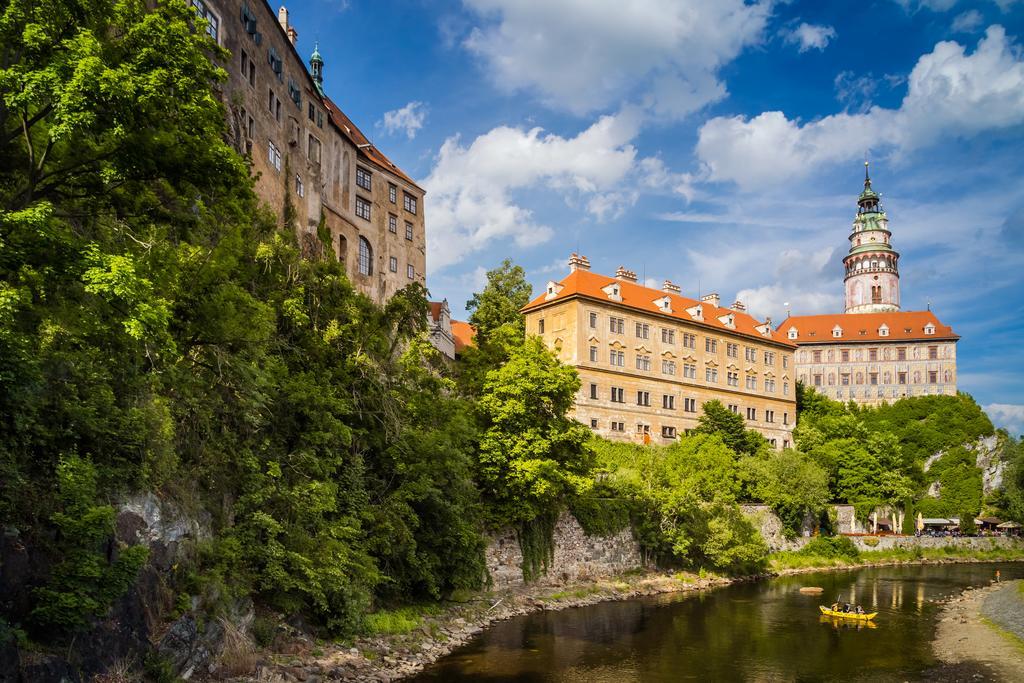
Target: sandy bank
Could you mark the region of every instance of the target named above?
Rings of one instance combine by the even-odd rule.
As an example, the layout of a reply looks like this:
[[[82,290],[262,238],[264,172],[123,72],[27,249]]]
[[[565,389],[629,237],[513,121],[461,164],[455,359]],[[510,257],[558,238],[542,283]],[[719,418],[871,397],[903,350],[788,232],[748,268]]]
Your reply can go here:
[[[933,645],[936,656],[947,664],[975,663],[982,665],[999,680],[1012,681],[1024,681],[1024,611],[1024,596],[1019,589],[1019,580],[965,591],[946,605],[941,615]]]

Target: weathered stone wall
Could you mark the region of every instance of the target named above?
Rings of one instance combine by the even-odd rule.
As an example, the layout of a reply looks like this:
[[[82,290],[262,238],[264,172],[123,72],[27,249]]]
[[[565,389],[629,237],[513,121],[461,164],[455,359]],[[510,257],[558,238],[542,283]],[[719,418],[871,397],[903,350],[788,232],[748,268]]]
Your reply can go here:
[[[567,512],[563,512],[557,520],[553,534],[554,552],[553,560],[541,582],[559,583],[611,575],[645,566],[639,545],[628,528],[607,537],[588,536],[574,517]],[[522,563],[523,559],[516,535],[513,530],[508,530],[491,538],[486,551],[486,561],[491,580],[496,588],[505,588],[523,584]]]
[[[810,537],[813,532],[814,519],[805,518],[801,531],[800,536],[794,539],[787,539],[783,531],[783,525],[781,519],[773,512],[769,506],[761,504],[740,505],[741,511],[746,515],[758,530],[767,543],[771,551],[788,550],[795,550],[803,546],[804,538]]]
[[[924,536],[920,537],[908,536],[856,536],[850,538],[861,551],[899,549],[956,547],[983,550],[995,548],[1024,547],[1024,538],[1004,537],[932,537]],[[870,544],[876,542],[875,546]]]

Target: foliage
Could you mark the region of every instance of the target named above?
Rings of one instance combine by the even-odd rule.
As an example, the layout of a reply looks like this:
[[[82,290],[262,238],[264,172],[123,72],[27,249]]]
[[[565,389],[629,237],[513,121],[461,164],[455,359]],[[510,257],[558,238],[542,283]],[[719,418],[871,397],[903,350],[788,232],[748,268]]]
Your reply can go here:
[[[93,503],[96,497],[96,471],[91,463],[76,456],[67,456],[57,466],[57,480],[60,509],[52,515],[52,521],[62,541],[62,555],[46,585],[36,589],[36,603],[31,615],[32,624],[43,632],[53,628],[73,630],[84,627],[92,617],[100,616],[128,589],[148,556],[148,548],[140,545],[117,550],[115,558],[109,543],[113,530],[115,511],[111,506],[98,506]]]
[[[550,511],[542,513],[530,520],[520,522],[517,527],[517,536],[522,556],[521,568],[524,581],[529,582],[534,581],[546,572],[552,563],[554,552],[554,531],[557,520],[557,512]]]
[[[1001,508],[1007,517],[1016,521],[1024,523],[1024,441],[1020,438],[1015,439],[1004,432],[1000,436],[1003,446],[1005,468],[1004,475],[1004,486],[1002,490]]]
[[[927,517],[943,517],[958,516],[966,511],[972,518],[980,512],[982,503],[982,472],[976,465],[976,457],[974,453],[962,447],[954,447],[932,464],[927,473],[927,478],[939,484],[939,498],[924,498],[919,503],[919,508]]]
[[[977,526],[975,522],[975,516],[978,512],[972,512],[969,510],[964,510],[959,514],[960,523],[959,527],[961,532],[968,535],[976,534],[977,530]]]
[[[829,537],[817,536],[812,539],[798,551],[801,555],[828,558],[840,558],[854,560],[860,555],[859,551],[851,539],[845,536],[837,536]]]
[[[913,535],[916,530],[916,520],[917,510],[915,509],[913,501],[908,499],[904,504],[903,509],[904,515],[901,533],[905,535]]]
[[[717,434],[729,448],[738,454],[752,454],[767,448],[768,444],[765,438],[755,431],[746,429],[744,420],[740,415],[729,410],[719,400],[713,400],[704,403],[695,433],[710,434]]]
[[[633,508],[630,499],[619,497],[619,492],[610,484],[599,479],[586,494],[572,498],[569,502],[569,509],[584,531],[589,536],[611,536],[629,527]]]
[[[525,333],[523,318],[520,311],[530,300],[532,293],[532,286],[526,281],[524,269],[506,258],[500,266],[487,272],[487,284],[481,292],[474,294],[465,306],[470,313],[469,321],[476,331],[476,339],[481,343],[486,343],[497,329],[507,325],[513,326],[519,337],[523,337]]]
[[[593,458],[587,442],[591,433],[585,426],[566,416],[573,405],[580,383],[575,370],[560,363],[539,338],[532,337],[514,349],[505,364],[487,374],[482,395],[478,405],[483,425],[479,446],[479,479],[483,493],[490,503],[497,522],[517,524],[529,522],[553,510],[567,497],[585,492],[593,482],[590,474]]]
[[[805,516],[820,516],[829,501],[828,474],[821,466],[806,456],[792,449],[786,449],[780,452],[769,452],[748,462],[751,496],[769,505],[782,521],[785,534],[792,539],[800,532]]]
[[[369,635],[396,635],[408,633],[420,627],[423,623],[424,617],[440,613],[440,608],[433,605],[411,605],[393,609],[376,611],[366,616],[365,633]]]

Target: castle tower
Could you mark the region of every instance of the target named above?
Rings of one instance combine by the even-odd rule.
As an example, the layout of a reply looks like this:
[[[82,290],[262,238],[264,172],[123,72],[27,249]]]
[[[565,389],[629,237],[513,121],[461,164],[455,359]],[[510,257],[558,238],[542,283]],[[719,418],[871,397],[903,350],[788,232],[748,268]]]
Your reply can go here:
[[[317,41],[310,59],[311,75],[314,81],[315,85],[321,96],[324,96],[323,85],[323,74],[324,62],[319,50],[318,42]]]
[[[845,313],[870,313],[900,310],[899,279],[898,265],[899,253],[892,249],[887,217],[880,205],[880,196],[872,189],[866,161],[864,188],[858,199],[858,211],[853,223],[849,254],[844,258],[845,274]]]

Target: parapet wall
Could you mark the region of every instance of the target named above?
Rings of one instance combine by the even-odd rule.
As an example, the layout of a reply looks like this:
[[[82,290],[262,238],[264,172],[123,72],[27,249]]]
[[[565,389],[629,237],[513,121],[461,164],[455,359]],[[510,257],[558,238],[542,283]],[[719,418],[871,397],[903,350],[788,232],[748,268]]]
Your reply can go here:
[[[540,578],[540,582],[557,584],[572,581],[608,576],[645,566],[639,545],[628,528],[609,536],[588,536],[575,518],[569,512],[563,512],[556,522],[553,538],[554,551],[552,562],[545,576]],[[508,530],[491,538],[485,554],[488,572],[495,588],[506,588],[523,584],[522,555],[516,534],[513,530]]]
[[[920,537],[910,536],[852,536],[851,539],[860,551],[924,548],[925,549],[951,547],[985,550],[996,548],[1024,547],[1024,538],[1012,537],[936,537],[924,536]]]

